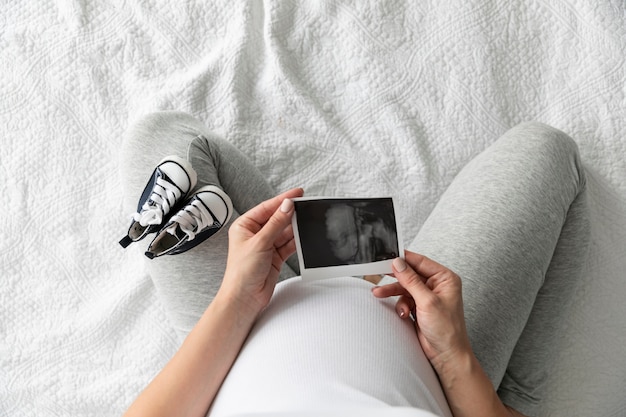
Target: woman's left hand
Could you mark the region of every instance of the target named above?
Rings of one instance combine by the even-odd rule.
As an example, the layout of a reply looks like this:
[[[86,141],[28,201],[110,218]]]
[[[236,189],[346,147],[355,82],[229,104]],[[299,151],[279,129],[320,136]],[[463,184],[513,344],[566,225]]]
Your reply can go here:
[[[256,315],[266,307],[273,293],[282,266],[285,260],[296,251],[291,220],[294,211],[292,199],[303,195],[303,189],[295,188],[262,203],[243,214],[232,224],[229,230],[229,250],[226,270],[220,292],[226,291],[244,306],[251,309],[250,313]]]
[[[463,311],[461,280],[459,276],[447,268],[424,256],[405,250],[405,261],[397,257],[393,262],[393,271],[398,283],[373,288],[373,294],[377,297],[399,296],[396,309],[401,318],[408,319],[410,311],[414,315],[417,336],[424,352],[436,371],[453,415],[459,417],[472,416],[503,416],[510,417],[523,415],[502,403],[489,379],[472,351],[466,328]]]
[[[450,365],[466,355],[473,355],[466,329],[463,311],[461,280],[454,272],[426,257],[409,251],[405,251],[405,261],[397,257],[393,263],[393,272],[399,282],[372,289],[376,297],[383,298],[393,296],[400,296],[396,309],[401,318],[408,319],[411,312],[415,318],[415,324],[419,341],[426,355],[440,376],[445,366]]]

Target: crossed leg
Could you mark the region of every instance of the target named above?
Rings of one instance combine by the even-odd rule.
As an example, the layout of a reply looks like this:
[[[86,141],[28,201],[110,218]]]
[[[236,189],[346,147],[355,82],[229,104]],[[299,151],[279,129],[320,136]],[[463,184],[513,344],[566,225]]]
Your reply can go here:
[[[198,177],[197,188],[207,185],[216,185],[226,192],[232,200],[235,212],[228,223],[215,235],[192,250],[181,254],[147,260],[147,269],[177,333],[182,339],[191,330],[218,290],[225,270],[228,250],[228,228],[239,215],[274,195],[274,191],[259,171],[246,156],[225,140],[208,131],[201,122],[186,113],[178,112],[158,112],[146,116],[133,125],[127,132],[123,142],[121,171],[124,191],[124,208],[130,213],[136,209],[137,201],[153,170],[165,156],[176,155],[190,161]],[[296,258],[291,258],[281,272],[281,280],[295,275],[298,269]],[[146,249],[153,236],[134,244]]]

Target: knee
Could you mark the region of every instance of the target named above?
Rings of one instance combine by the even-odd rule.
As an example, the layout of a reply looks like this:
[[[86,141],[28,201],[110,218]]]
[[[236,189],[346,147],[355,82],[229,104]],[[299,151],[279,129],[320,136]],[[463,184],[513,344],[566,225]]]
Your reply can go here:
[[[193,138],[206,132],[206,129],[201,122],[189,114],[184,112],[176,111],[161,111],[147,114],[140,117],[131,123],[125,134],[123,142],[123,146],[128,149],[142,148],[146,146],[157,147],[162,148],[164,152],[166,151],[178,154],[177,149],[184,151],[187,145]],[[178,156],[185,156],[181,154]]]
[[[509,131],[518,143],[518,145],[526,151],[542,155],[555,156],[578,156],[578,149],[577,145],[573,139],[565,133],[549,125],[538,122],[527,122],[516,126]]]
[[[585,176],[581,161],[577,144],[571,137],[562,131],[546,124],[535,122],[527,122],[516,126],[510,130],[504,135],[508,137],[516,151],[525,153],[528,157],[541,164],[551,171],[561,167],[577,177],[576,180],[580,185],[584,185],[585,181]]]

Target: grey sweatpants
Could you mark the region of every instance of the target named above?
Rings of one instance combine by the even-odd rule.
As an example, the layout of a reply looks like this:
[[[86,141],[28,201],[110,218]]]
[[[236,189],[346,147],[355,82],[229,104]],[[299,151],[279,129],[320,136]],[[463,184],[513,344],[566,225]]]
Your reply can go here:
[[[505,403],[528,415],[533,415],[541,398],[544,383],[558,348],[559,330],[581,273],[587,250],[589,229],[585,188],[585,177],[575,142],[562,132],[539,123],[526,123],[510,130],[471,162],[459,173],[408,248],[428,256],[459,274],[462,278],[464,306],[469,336],[476,355]],[[150,173],[163,157],[174,154],[188,159],[198,174],[198,187],[207,184],[219,185],[231,198],[236,212],[231,222],[241,213],[276,194],[261,174],[243,154],[227,142],[211,133],[198,121],[185,113],[163,112],[148,115],[130,128],[124,141],[122,171],[126,210],[133,212]],[[172,323],[181,337],[188,333],[218,290],[227,259],[227,229],[187,253],[147,261],[147,267]],[[281,273],[283,279],[297,274],[297,261],[292,257]],[[145,248],[150,241],[149,237],[138,244]]]

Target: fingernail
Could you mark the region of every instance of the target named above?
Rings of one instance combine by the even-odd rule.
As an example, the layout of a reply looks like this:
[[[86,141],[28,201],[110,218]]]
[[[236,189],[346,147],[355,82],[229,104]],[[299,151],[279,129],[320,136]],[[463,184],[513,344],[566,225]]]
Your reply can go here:
[[[404,309],[400,309],[398,312],[398,313],[401,318],[405,318],[406,317],[406,313]]]
[[[285,199],[281,204],[280,208],[281,212],[286,213],[290,212],[292,210],[293,206],[293,201],[290,199]]]
[[[406,268],[407,266],[405,261],[401,258],[395,258],[392,263],[397,272],[403,272]]]

